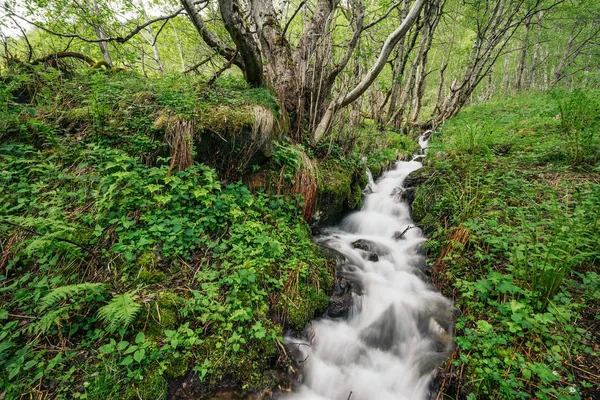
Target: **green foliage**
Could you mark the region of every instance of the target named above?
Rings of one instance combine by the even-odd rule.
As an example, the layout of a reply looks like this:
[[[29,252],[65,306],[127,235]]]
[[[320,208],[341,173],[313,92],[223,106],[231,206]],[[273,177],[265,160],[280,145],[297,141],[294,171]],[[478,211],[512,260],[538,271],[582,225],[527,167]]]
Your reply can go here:
[[[212,93],[199,89],[193,77],[187,82],[167,76],[155,86],[127,73],[115,78],[99,73],[64,82],[66,86],[50,95],[52,84],[38,93],[33,116],[7,92],[0,119],[8,124],[0,142],[0,239],[2,246],[0,289],[2,327],[0,331],[0,391],[10,398],[34,392],[41,382],[46,394],[60,398],[129,398],[143,392],[149,398],[165,397],[165,376],[179,377],[194,368],[207,386],[229,376],[249,388],[273,384],[263,371],[275,366],[284,328],[300,329],[328,304],[326,291],[331,285],[331,268],[311,238],[311,233],[301,214],[300,201],[262,193],[254,194],[240,183],[220,183],[215,170],[197,163],[184,171],[169,173],[170,160],[163,156],[152,116],[153,110],[167,107],[184,116],[224,100],[235,107],[263,99],[267,108],[275,106],[270,91],[242,88],[236,80],[218,82]],[[298,148],[286,145],[277,149],[278,162],[293,172],[300,154]]]
[[[575,164],[594,164],[600,161],[600,93],[577,90],[571,93],[564,93],[558,92],[554,94],[560,111],[560,130],[564,134],[569,152]]]
[[[59,302],[68,298],[73,297],[84,292],[92,292],[99,293],[102,287],[101,283],[80,283],[82,284],[67,285],[58,287],[53,290],[41,299],[40,304],[42,310],[49,308],[53,306]]]
[[[102,307],[98,311],[99,319],[103,321],[107,324],[107,331],[112,332],[120,328],[125,329],[134,321],[137,314],[141,310],[141,305],[137,302],[138,296],[132,293],[126,293],[121,295],[117,295],[112,298],[109,303]]]
[[[576,150],[565,129],[580,133],[594,124],[593,101],[589,99],[590,109],[578,102],[583,98],[594,99],[596,92],[582,94],[522,96],[468,108],[444,126],[432,139],[428,161],[438,172],[419,189],[413,207],[415,216],[433,238],[427,245],[437,280],[453,295],[462,313],[458,320],[456,341],[460,350],[449,368],[465,371],[461,382],[454,382],[462,391],[451,395],[478,398],[546,398],[575,399],[583,397],[590,378],[567,366],[593,355],[594,332],[588,332],[582,316],[586,308],[594,305],[598,274],[589,271],[598,266],[600,191],[596,157],[592,156],[594,149]]]

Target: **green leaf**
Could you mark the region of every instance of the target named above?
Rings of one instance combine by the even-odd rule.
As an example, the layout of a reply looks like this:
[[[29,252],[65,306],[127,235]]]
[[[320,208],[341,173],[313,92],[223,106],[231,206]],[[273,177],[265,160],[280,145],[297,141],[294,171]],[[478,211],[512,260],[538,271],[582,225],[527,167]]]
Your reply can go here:
[[[139,344],[145,341],[145,334],[143,332],[139,332],[136,336],[135,341],[136,344]]]
[[[129,346],[129,342],[125,341],[122,341],[118,343],[117,348],[118,351],[122,351],[123,350]]]
[[[131,356],[127,356],[127,357],[123,359],[120,363],[120,365],[127,366],[128,366],[133,363],[133,358]]]
[[[133,358],[135,361],[139,363],[144,359],[145,355],[145,350],[143,349],[139,349],[134,353]]]
[[[10,380],[14,378],[20,371],[20,366],[17,366],[11,370],[8,376],[9,381]]]

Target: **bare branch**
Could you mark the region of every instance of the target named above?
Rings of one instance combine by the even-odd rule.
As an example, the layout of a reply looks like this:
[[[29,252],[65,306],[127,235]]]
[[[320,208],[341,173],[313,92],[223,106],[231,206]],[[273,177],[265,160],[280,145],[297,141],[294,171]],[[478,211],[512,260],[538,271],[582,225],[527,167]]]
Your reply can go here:
[[[365,31],[378,24],[385,19],[386,19],[391,12],[398,7],[403,3],[403,1],[399,1],[391,6],[380,18],[368,24],[362,28],[362,31]]]
[[[302,8],[306,2],[306,0],[303,0],[299,5],[291,17],[287,22],[282,32],[282,37],[285,37],[287,30],[289,27],[289,26],[294,19],[298,13]]]
[[[60,33],[47,28],[41,24],[28,19],[15,13],[15,12],[3,5],[0,6],[11,15],[48,33],[57,36],[67,38],[75,38],[88,43],[92,43],[111,42],[124,43],[128,41],[145,28],[157,22],[171,19],[179,15],[184,11],[183,7],[168,15],[155,18],[137,26],[130,33],[125,36],[120,36],[97,39],[90,39],[74,33]]]

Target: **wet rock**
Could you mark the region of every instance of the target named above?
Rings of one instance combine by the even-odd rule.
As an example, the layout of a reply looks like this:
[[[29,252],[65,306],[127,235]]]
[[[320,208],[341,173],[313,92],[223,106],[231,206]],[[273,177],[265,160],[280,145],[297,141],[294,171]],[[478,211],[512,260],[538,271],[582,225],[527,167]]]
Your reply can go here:
[[[190,370],[186,375],[180,378],[167,378],[168,386],[168,394],[170,399],[175,399],[190,400],[198,398],[202,395],[206,395],[208,392],[207,388],[201,382],[196,372]]]
[[[416,195],[416,187],[410,187],[405,189],[404,190],[400,197],[401,201],[405,202],[410,205],[414,202]]]
[[[372,324],[360,332],[360,337],[367,346],[385,351],[391,350],[394,345],[403,342],[402,331],[398,329],[397,318],[394,305],[391,305]]]
[[[353,248],[358,249],[378,255],[378,257],[386,255],[390,253],[390,249],[383,245],[366,239],[360,239],[355,241],[351,244]]]
[[[332,318],[346,318],[350,309],[353,305],[353,302],[351,290],[352,288],[349,281],[343,278],[338,281],[334,294],[334,295],[329,298],[328,309],[328,316]]]
[[[367,252],[366,255],[366,259],[369,261],[375,262],[379,261],[379,257],[376,253],[372,252]]]

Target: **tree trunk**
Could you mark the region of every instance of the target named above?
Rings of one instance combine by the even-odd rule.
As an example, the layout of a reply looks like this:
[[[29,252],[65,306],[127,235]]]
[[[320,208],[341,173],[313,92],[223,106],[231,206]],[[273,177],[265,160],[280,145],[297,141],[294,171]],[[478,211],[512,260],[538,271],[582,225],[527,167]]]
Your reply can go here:
[[[523,84],[524,73],[526,65],[528,46],[529,48],[529,39],[531,27],[530,21],[528,21],[525,26],[525,36],[521,44],[522,46],[520,53],[519,61],[515,83],[515,89],[517,92],[521,91]]]
[[[538,14],[537,29],[537,35],[533,53],[531,66],[529,70],[525,85],[525,89],[529,91],[532,87],[534,82],[535,73],[537,69],[540,55],[541,41],[542,30],[543,26],[542,23],[544,16],[544,11],[540,11]]]
[[[109,66],[113,67],[112,61],[108,47],[107,41],[99,41],[98,45],[101,51],[104,60]],[[96,21],[93,25],[94,32],[97,39],[100,40],[105,39],[107,36],[103,27],[100,22]],[[94,0],[85,0],[86,5],[89,11],[92,15],[99,16],[100,12],[97,2]]]
[[[146,28],[150,36],[148,42],[151,46],[153,50],[154,56],[156,62],[158,67],[162,74],[166,74],[165,68],[161,60],[159,51],[156,42],[154,38],[154,32],[151,24]],[[148,22],[148,16],[146,10],[145,3],[144,5],[144,0],[140,0],[140,5],[145,22]]]
[[[258,45],[254,39],[250,30],[243,18],[243,13],[237,0],[219,0],[219,5],[222,18],[226,29],[231,37],[243,59],[245,68],[244,72],[246,81],[253,87],[261,87],[266,83],[263,71],[263,62],[260,50]]]

